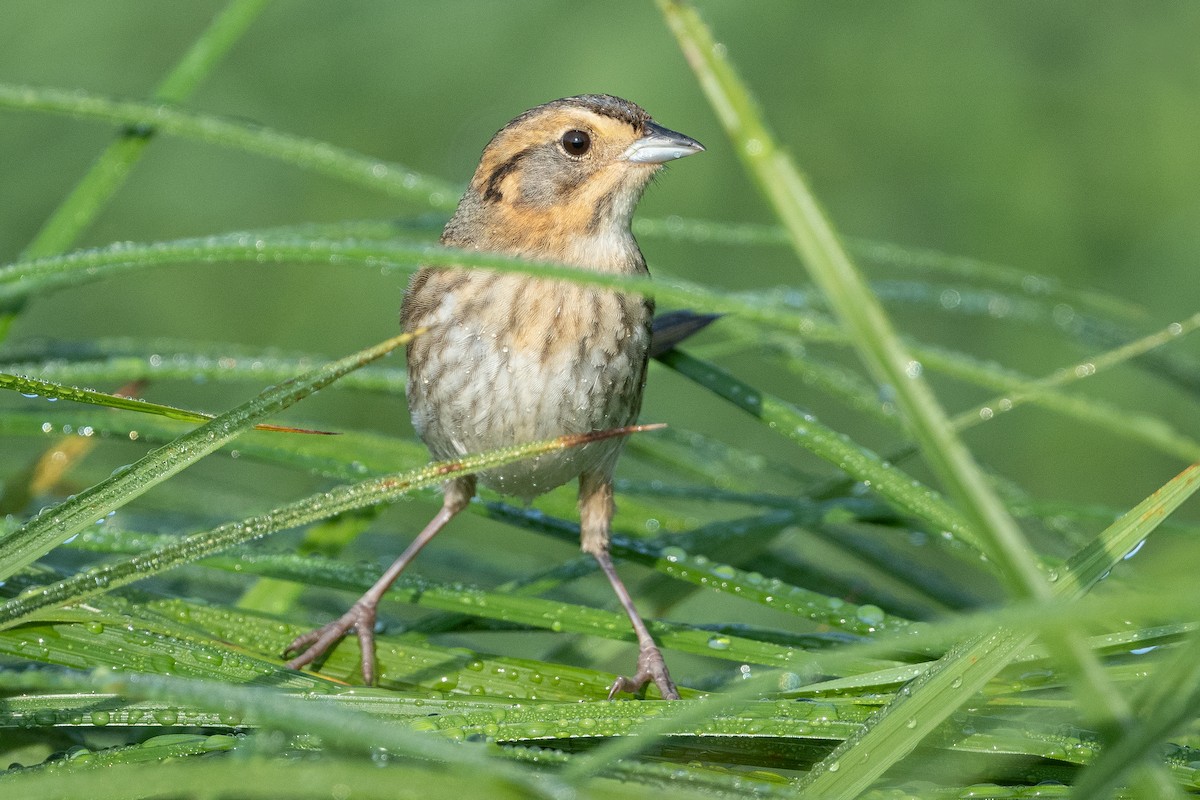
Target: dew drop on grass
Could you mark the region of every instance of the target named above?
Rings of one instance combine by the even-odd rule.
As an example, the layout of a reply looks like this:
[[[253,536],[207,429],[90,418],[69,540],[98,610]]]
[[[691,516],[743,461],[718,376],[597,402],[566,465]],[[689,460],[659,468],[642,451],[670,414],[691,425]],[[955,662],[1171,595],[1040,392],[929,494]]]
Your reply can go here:
[[[736,577],[737,573],[736,569],[730,565],[723,564],[713,567],[712,572],[716,577],[727,579],[732,579]]]
[[[678,547],[671,546],[664,548],[661,552],[661,556],[671,563],[677,563],[686,559],[687,555],[686,551]]]
[[[153,713],[155,721],[164,726],[172,726],[178,723],[179,716],[177,710],[173,709],[163,709]]]
[[[859,607],[857,614],[858,620],[868,625],[873,626],[877,625],[883,622],[885,615],[882,609],[877,606],[870,604],[866,604]]]

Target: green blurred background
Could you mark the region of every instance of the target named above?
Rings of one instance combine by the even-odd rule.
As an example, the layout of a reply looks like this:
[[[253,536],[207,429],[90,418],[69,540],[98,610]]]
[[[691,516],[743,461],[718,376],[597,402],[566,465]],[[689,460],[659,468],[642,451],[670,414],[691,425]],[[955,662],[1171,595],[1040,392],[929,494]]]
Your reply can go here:
[[[1200,3],[789,2],[698,4],[842,233],[998,262],[1118,296],[1143,306],[1157,327],[1195,311],[1200,204]],[[561,95],[601,91],[633,98],[663,123],[706,142],[709,153],[672,167],[645,197],[638,214],[771,223],[652,3],[400,3],[281,0],[272,5],[186,105],[329,142],[463,183],[491,134],[521,110]],[[394,333],[404,278],[336,267],[251,267],[236,265],[159,269],[38,299],[17,322],[10,338],[131,336],[221,341],[339,356]],[[427,211],[264,159],[161,136],[80,246],[176,238],[293,223],[393,217]],[[211,2],[5,0],[0,10],[0,81],[144,99],[223,4]],[[1015,477],[1037,497],[1128,506],[1162,483],[1179,464],[1032,409],[972,432],[969,442],[1002,474]],[[11,261],[112,136],[110,126],[27,112],[0,111],[0,260]],[[1088,352],[1008,320],[951,317],[925,308],[896,308],[897,321],[910,334],[1041,375]],[[700,245],[645,239],[651,268],[732,290],[805,283],[803,267],[783,248]],[[654,375],[644,417],[699,428],[790,459],[797,452],[660,368]],[[755,360],[753,352],[724,359],[737,374],[808,408],[862,442],[884,450],[895,437],[871,427]],[[1095,392],[1195,431],[1192,401],[1128,368],[1095,380]],[[154,386],[152,399],[219,411],[249,396],[213,386]],[[392,404],[366,400],[339,413],[350,424],[403,430],[406,414]],[[952,411],[987,395],[949,382],[935,382]],[[331,401],[324,396],[305,403],[307,417]],[[699,341],[720,342],[719,325]]]

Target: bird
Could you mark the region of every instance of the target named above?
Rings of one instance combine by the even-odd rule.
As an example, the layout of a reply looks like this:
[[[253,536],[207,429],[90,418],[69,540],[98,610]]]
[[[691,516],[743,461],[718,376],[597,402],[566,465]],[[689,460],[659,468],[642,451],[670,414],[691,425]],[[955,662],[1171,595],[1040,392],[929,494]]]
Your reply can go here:
[[[401,323],[405,332],[422,332],[407,343],[407,400],[414,429],[436,460],[454,460],[471,453],[574,434],[585,434],[632,425],[640,413],[651,340],[652,300],[637,294],[508,272],[453,266],[426,266],[414,273],[402,302]],[[705,150],[697,140],[661,126],[637,104],[608,94],[585,94],[550,101],[522,113],[497,132],[484,149],[472,179],[440,238],[444,247],[509,255],[617,275],[649,275],[645,260],[631,230],[631,218],[644,190],[664,164]],[[652,681],[665,700],[680,697],[659,649],[616,570],[609,549],[614,511],[613,473],[624,440],[619,436],[447,480],[441,509],[383,575],[342,617],[292,641],[284,655],[299,653],[286,664],[296,670],[315,661],[353,629],[359,638],[364,682],[374,683],[374,628],[378,602],[421,549],[469,504],[479,484],[527,502],[577,478],[581,549],[594,557],[629,619],[640,650],[633,675],[616,677],[607,697],[639,692]]]

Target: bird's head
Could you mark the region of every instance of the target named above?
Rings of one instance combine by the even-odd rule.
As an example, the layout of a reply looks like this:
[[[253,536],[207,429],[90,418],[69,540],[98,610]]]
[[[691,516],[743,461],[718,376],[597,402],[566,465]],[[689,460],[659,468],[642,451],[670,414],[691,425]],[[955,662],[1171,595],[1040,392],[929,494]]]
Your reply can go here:
[[[704,147],[692,138],[660,126],[638,105],[610,95],[585,95],[555,100],[527,111],[500,130],[487,145],[469,187],[443,238],[446,243],[576,263],[586,260],[577,255],[581,242],[604,243],[628,240],[630,218],[644,188],[664,163],[702,151]]]

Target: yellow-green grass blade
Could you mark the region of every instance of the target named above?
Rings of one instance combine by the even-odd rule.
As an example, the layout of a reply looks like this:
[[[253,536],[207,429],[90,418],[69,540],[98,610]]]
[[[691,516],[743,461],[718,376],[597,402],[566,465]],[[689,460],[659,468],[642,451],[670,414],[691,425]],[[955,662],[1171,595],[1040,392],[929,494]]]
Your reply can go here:
[[[270,387],[251,400],[146,455],[128,468],[92,486],[69,499],[45,510],[0,541],[0,580],[7,578],[108,513],[171,477],[245,432],[263,418],[279,412],[346,373],[385,355],[409,340],[411,336],[401,335],[337,361],[290,381]]]

